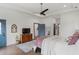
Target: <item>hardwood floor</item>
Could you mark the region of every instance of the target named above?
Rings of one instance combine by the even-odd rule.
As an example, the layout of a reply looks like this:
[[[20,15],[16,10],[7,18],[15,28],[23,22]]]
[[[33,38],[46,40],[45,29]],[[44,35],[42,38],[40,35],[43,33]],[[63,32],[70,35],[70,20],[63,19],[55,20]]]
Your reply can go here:
[[[0,49],[0,55],[40,55],[40,53],[35,53],[33,50],[28,52],[29,53],[24,53],[23,51],[16,47],[16,45],[10,45],[12,46],[5,47]]]

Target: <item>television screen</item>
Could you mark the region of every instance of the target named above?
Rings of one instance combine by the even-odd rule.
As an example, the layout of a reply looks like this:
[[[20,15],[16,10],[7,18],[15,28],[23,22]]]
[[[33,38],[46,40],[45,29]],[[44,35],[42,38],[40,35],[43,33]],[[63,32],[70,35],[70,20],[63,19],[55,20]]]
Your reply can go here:
[[[22,34],[30,34],[30,28],[23,28],[22,30]]]

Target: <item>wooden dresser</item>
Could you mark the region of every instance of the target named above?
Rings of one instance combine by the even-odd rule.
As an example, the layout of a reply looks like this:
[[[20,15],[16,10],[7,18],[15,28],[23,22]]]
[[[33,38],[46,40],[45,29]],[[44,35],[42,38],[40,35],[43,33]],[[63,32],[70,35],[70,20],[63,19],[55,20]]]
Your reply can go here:
[[[23,43],[28,42],[32,40],[32,34],[22,34],[21,37],[21,43]]]

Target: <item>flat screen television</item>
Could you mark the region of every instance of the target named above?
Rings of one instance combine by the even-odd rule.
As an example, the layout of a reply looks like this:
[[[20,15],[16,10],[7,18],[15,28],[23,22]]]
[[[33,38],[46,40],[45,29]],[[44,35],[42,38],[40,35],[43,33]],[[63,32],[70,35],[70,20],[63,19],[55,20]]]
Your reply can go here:
[[[23,28],[22,30],[22,34],[30,34],[30,28]]]

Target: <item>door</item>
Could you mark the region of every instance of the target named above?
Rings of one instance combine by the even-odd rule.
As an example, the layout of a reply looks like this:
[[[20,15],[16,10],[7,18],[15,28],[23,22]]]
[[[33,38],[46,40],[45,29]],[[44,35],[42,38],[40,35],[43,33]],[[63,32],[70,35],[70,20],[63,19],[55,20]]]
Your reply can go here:
[[[0,20],[0,48],[1,48],[6,46],[6,20]]]
[[[41,36],[45,36],[45,24],[38,24],[38,35]]]

